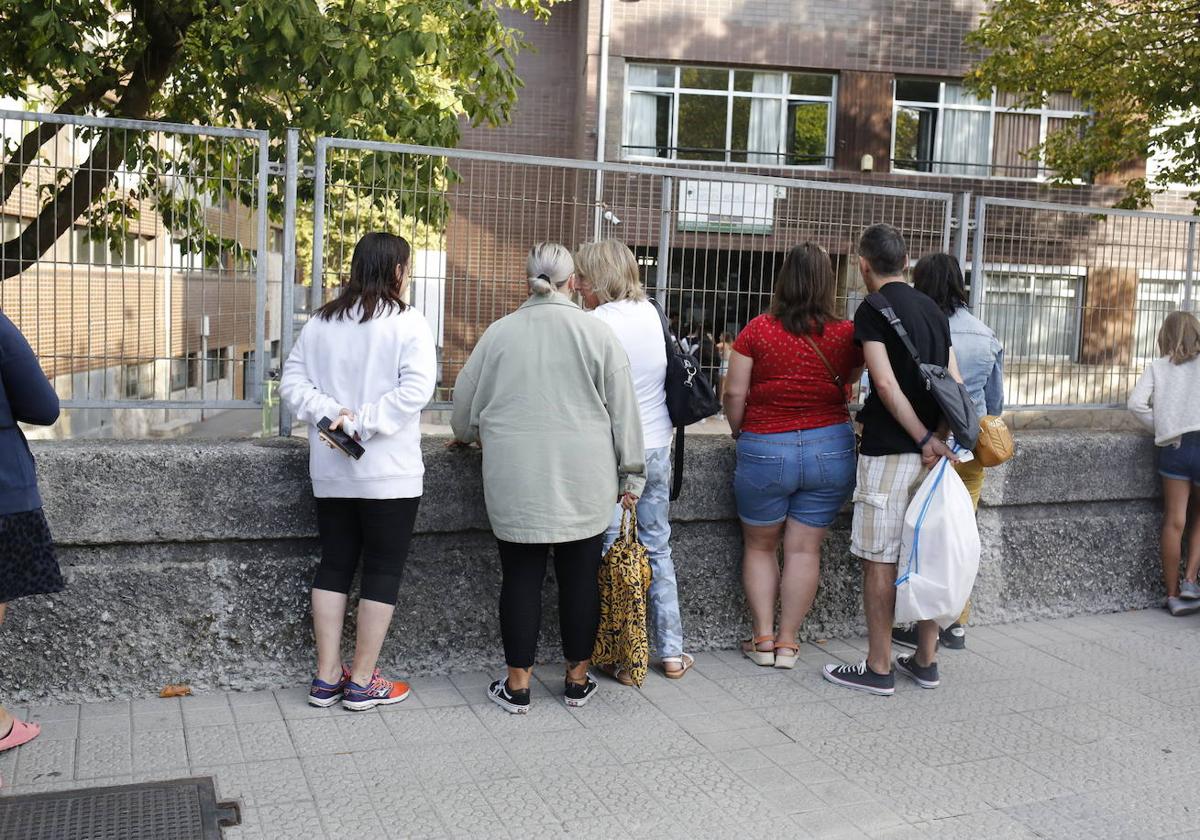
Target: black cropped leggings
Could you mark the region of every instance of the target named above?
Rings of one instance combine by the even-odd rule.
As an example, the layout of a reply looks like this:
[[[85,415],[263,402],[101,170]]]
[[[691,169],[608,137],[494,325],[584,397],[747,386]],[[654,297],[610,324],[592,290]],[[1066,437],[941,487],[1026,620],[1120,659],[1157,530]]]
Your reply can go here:
[[[507,665],[516,668],[529,668],[534,664],[542,614],[542,589],[549,551],[553,549],[559,600],[560,629],[565,660],[576,662],[591,659],[599,621],[599,598],[598,575],[603,546],[603,533],[587,539],[559,544],[520,544],[498,540],[503,576],[499,608],[503,643]]]
[[[418,497],[391,499],[317,498],[318,525],[322,549],[321,560],[313,581],[313,588],[346,594],[350,589],[361,559],[362,571],[360,598],[393,605],[397,600],[402,570],[406,560],[419,502]]]

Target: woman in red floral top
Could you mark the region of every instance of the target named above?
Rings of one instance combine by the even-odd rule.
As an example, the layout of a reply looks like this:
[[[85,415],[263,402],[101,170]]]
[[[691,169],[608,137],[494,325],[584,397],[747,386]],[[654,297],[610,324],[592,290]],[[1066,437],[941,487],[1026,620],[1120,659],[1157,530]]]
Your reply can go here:
[[[743,581],[753,620],[753,637],[742,644],[743,653],[759,665],[792,668],[798,655],[797,634],[813,602],[819,581],[820,551],[825,533],[853,491],[856,466],[855,441],[847,406],[850,384],[856,381],[863,365],[862,349],[853,342],[853,324],[835,315],[836,279],[826,250],[811,242],[791,248],[778,276],[769,312],[752,320],[735,340],[725,387],[724,406],[738,448],[734,490],[744,536]],[[784,561],[781,574],[776,552],[782,537]],[[781,606],[778,630],[773,626],[777,598]]]

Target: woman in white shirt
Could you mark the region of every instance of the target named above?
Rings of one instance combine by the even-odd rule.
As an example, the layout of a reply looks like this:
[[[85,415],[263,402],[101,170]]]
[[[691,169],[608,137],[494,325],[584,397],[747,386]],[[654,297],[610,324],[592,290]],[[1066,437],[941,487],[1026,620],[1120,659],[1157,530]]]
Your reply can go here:
[[[341,701],[345,708],[358,711],[402,701],[410,693],[406,683],[382,678],[376,665],[393,613],[422,489],[424,467],[420,446],[420,412],[433,396],[437,360],[431,331],[422,314],[404,302],[411,250],[405,239],[388,233],[369,233],[354,248],[349,281],[337,297],[318,310],[303,328],[283,369],[280,395],[298,420],[309,424],[310,467],[322,552],[311,593],[318,669],[310,689],[309,704],[326,708]],[[362,571],[355,652],[349,670],[341,662],[341,641],[349,589],[361,561]],[[321,441],[316,427],[323,417],[361,442],[366,452],[357,461]]]
[[[669,678],[681,678],[695,661],[683,651],[683,630],[670,545],[669,500],[672,428],[665,395],[666,355],[662,321],[657,308],[647,298],[640,282],[637,263],[629,248],[619,241],[610,239],[583,245],[576,255],[576,286],[586,309],[612,329],[628,355],[643,428],[646,469],[646,486],[636,505],[639,534],[650,555],[652,578],[648,603],[652,642],[661,660],[663,673]],[[621,514],[618,507],[605,540],[605,551],[616,540]],[[633,684],[627,673],[612,674],[624,684]]]
[[[1128,401],[1129,410],[1153,432],[1159,456],[1158,470],[1163,484],[1164,514],[1161,538],[1161,552],[1164,582],[1167,590],[1167,608],[1175,617],[1200,612],[1200,587],[1197,583],[1197,574],[1200,570],[1200,522],[1193,521],[1190,533],[1184,581],[1179,579],[1183,533],[1187,524],[1189,500],[1200,496],[1200,321],[1190,312],[1177,311],[1167,315],[1156,341],[1162,357],[1150,363],[1139,379]]]

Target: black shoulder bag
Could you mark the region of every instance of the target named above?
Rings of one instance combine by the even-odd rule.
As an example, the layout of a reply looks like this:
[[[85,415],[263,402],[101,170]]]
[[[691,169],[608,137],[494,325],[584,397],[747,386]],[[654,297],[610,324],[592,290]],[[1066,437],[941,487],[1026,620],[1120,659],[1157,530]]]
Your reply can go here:
[[[672,337],[666,316],[656,300],[651,297],[651,303],[658,313],[662,325],[666,354],[666,366],[665,387],[667,407],[672,423],[676,428],[672,486],[669,500],[676,500],[682,489],[685,427],[716,414],[720,409],[720,403],[712,385],[702,372],[696,359],[683,351],[677,341]]]
[[[894,311],[886,297],[876,292],[866,296],[867,302],[887,320],[901,340],[917,367],[925,386],[939,406],[950,430],[953,434],[958,445],[971,450],[975,448],[980,431],[979,420],[969,394],[963,385],[955,380],[945,367],[923,362],[902,323]]]

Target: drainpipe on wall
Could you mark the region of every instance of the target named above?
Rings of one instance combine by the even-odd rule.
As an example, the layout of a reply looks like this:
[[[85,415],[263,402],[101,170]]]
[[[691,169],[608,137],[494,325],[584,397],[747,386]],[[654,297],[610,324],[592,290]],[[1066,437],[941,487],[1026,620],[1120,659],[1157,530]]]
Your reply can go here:
[[[597,98],[596,162],[601,163],[605,162],[606,148],[606,127],[607,117],[609,52],[612,16],[612,0],[601,0],[600,50]],[[604,188],[604,173],[599,168],[596,173],[595,182],[593,231],[593,239],[597,241],[601,238]]]

